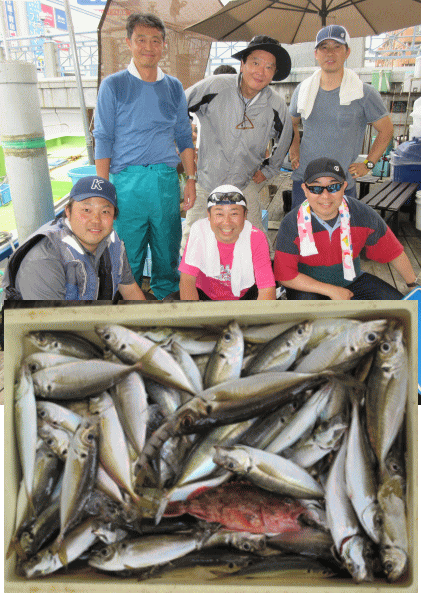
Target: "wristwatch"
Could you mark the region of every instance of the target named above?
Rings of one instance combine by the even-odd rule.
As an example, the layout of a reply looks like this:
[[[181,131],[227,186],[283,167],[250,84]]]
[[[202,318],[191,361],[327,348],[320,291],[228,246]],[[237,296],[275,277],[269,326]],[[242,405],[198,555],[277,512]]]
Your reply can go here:
[[[374,168],[375,164],[367,159],[366,158],[363,162],[369,170],[372,170]]]
[[[195,180],[193,181],[197,182],[197,175],[187,175],[186,178],[188,180]]]

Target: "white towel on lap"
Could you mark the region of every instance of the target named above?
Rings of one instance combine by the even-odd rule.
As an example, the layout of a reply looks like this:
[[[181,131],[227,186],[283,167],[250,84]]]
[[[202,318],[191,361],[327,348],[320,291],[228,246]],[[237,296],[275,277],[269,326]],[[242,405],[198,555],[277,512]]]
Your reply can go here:
[[[215,235],[212,230],[208,219],[202,219],[197,221],[192,225],[189,236],[186,252],[185,260],[186,264],[199,268],[206,276],[218,279],[221,273],[219,252]],[[231,272],[231,288],[233,295],[239,297],[242,289],[250,288],[255,282],[251,248],[251,238],[252,224],[246,220],[243,228],[238,239],[235,244]]]
[[[314,102],[320,86],[321,69],[318,69],[313,75],[303,81],[300,86],[298,94],[297,109],[303,119],[307,119],[310,115],[314,105]],[[363,83],[354,71],[348,68],[344,68],[344,73],[340,87],[339,96],[341,105],[349,105],[352,101],[363,98],[364,94],[363,89]]]

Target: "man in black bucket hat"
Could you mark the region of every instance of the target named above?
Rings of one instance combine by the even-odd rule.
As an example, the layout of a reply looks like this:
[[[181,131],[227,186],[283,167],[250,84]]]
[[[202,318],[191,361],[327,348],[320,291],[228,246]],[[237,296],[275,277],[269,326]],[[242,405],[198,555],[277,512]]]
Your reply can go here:
[[[115,300],[118,291],[124,300],[145,300],[144,294],[134,279],[128,262],[124,244],[113,229],[113,223],[118,213],[115,186],[104,178],[97,176],[88,176],[79,179],[70,192],[69,199],[62,216],[44,225],[29,237],[10,258],[3,283],[6,300],[49,300],[53,301],[106,300]]]
[[[266,180],[278,175],[292,139],[292,126],[285,100],[268,85],[273,81],[278,81],[287,77],[291,68],[291,61],[288,53],[279,42],[268,36],[260,35],[253,38],[245,49],[232,56],[241,61],[240,73],[210,76],[187,89],[186,94],[190,114],[196,114],[200,125],[200,141],[198,152],[196,199],[195,205],[187,213],[182,242],[183,250],[193,221],[206,218],[207,195],[217,186],[228,184],[238,187],[245,195],[248,206],[248,218],[255,227],[263,230],[258,194]],[[275,146],[268,154],[267,149],[271,140]]]

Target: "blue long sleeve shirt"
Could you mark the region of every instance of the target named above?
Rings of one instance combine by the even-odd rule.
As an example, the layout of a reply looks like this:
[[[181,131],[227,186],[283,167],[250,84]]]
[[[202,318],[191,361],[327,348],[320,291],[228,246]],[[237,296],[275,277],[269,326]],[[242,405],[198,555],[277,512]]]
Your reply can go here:
[[[166,164],[175,168],[180,161],[176,148],[181,153],[187,148],[193,148],[192,133],[184,91],[179,80],[168,75],[155,82],[144,82],[126,70],[111,75],[104,79],[99,90],[95,115],[95,128],[93,134],[95,138],[95,159],[111,158],[110,173],[117,173],[130,165]]]

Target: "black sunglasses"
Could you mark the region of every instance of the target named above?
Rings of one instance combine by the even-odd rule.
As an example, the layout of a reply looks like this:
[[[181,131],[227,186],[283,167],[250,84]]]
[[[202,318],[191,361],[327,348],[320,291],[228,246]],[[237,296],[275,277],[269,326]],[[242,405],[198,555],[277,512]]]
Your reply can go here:
[[[311,193],[319,195],[322,194],[325,189],[330,193],[334,193],[338,192],[343,185],[343,183],[334,183],[327,185],[329,186],[324,186],[318,185],[310,186],[307,184],[305,184],[307,188]]]
[[[208,198],[208,202],[218,203],[221,202],[236,202],[245,201],[244,197],[241,193],[235,192],[216,192],[211,194],[210,194]]]

